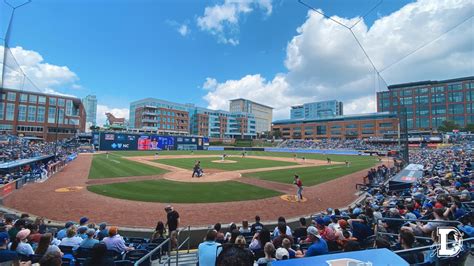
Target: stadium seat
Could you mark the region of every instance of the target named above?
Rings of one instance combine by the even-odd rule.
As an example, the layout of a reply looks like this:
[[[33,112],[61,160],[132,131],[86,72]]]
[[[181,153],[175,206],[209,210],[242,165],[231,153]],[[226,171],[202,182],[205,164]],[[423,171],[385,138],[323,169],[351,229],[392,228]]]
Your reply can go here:
[[[141,245],[141,244],[148,243],[148,239],[143,238],[131,237],[129,239],[128,237],[128,242],[125,242],[131,244],[133,245],[131,246],[137,247]]]
[[[121,260],[123,258],[123,254],[120,253],[116,251],[112,250],[107,250],[107,251],[106,255],[113,258],[115,260]]]
[[[34,254],[30,256],[30,261],[31,259],[32,264],[36,263],[40,263],[39,262],[43,256],[44,255],[38,254]]]
[[[63,252],[65,254],[71,254],[75,253],[73,251],[73,247],[71,246],[66,246],[60,245],[59,247],[62,253]]]
[[[117,260],[113,262],[116,264],[114,265],[119,266],[132,266],[134,265],[133,262],[132,262],[128,260]]]
[[[125,254],[125,260],[129,260],[134,262],[138,260],[150,252],[147,250],[131,250]]]
[[[90,257],[92,253],[92,249],[90,248],[84,248],[80,247],[76,250],[75,257],[78,258],[86,258]]]

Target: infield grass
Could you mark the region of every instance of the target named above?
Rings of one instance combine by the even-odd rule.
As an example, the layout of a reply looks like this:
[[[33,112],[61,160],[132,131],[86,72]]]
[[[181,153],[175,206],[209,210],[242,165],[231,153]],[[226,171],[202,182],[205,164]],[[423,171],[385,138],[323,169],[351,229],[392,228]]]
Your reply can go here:
[[[242,158],[237,156],[228,158],[225,159],[228,161],[236,161],[236,163],[218,163],[212,161],[218,161],[222,160],[218,157],[209,157],[199,158],[197,155],[196,158],[185,158],[167,159],[163,159],[153,160],[156,162],[190,170],[192,169],[196,161],[201,161],[201,166],[204,170],[209,169],[217,169],[231,171],[235,170],[263,168],[272,167],[287,166],[296,165],[296,163],[263,159],[247,158]]]
[[[148,202],[179,203],[200,203],[240,201],[261,199],[281,195],[279,192],[233,181],[205,183],[193,183],[177,182],[166,180],[149,180],[143,181],[88,186],[89,191],[106,196],[123,199]]]
[[[109,154],[108,160],[106,154],[97,154],[93,156],[92,164],[89,173],[89,179],[111,178],[118,177],[138,176],[157,175],[167,172],[166,170],[148,165],[128,160],[121,157],[113,154]]]
[[[303,168],[297,168],[291,169],[260,172],[243,174],[244,177],[249,177],[272,181],[289,184],[293,184],[295,174],[299,175],[302,180],[304,186],[311,186],[326,182],[349,174],[369,168],[374,166],[376,162],[375,162],[374,158],[366,157],[368,159],[361,161],[351,162],[351,166],[347,167],[343,164],[336,165],[336,164]]]

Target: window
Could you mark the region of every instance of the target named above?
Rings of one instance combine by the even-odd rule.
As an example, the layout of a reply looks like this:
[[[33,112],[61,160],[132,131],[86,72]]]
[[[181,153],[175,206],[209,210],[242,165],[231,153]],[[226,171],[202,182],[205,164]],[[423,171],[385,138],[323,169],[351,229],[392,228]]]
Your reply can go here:
[[[49,105],[51,106],[55,106],[56,104],[56,98],[52,97],[49,97]]]
[[[326,126],[321,125],[316,127],[317,135],[326,135],[327,133]]]
[[[79,120],[77,119],[71,119],[73,118],[69,119],[69,124],[72,125],[79,125]]]
[[[445,97],[446,97],[445,93],[440,93],[436,94],[433,94],[431,98],[431,102],[434,103],[441,103],[445,102]]]
[[[357,124],[348,124],[347,123],[346,128],[357,128]]]
[[[454,84],[448,85],[448,89],[449,91],[460,90],[462,89],[462,87],[460,83],[456,84]]]
[[[413,125],[414,127],[413,123],[413,119],[411,118],[407,118],[407,128],[409,129],[413,129]]]
[[[44,96],[38,96],[38,103],[41,104],[45,104],[46,102],[46,97]]]
[[[14,120],[15,106],[15,104],[11,103],[7,103],[6,112],[6,116],[5,120],[12,121]]]
[[[29,102],[32,103],[36,104],[37,102],[37,100],[38,96],[36,95],[29,95]]]
[[[389,122],[391,123],[388,122],[386,123],[379,123],[379,127],[384,128],[389,128],[393,127],[393,123]]]
[[[2,102],[0,102],[0,120],[3,120],[4,118],[4,110],[5,104]]]
[[[72,114],[72,100],[67,100],[66,103],[66,114],[67,116],[71,116]]]
[[[466,93],[466,101],[474,101],[474,89],[469,89],[471,90],[467,90]]]
[[[463,114],[464,112],[464,105],[462,104],[451,104],[449,105],[448,106],[448,114]]]
[[[331,129],[340,129],[343,127],[340,125],[333,125],[332,124]]]
[[[449,101],[452,102],[463,102],[464,100],[464,94],[461,90],[461,92],[450,92],[448,93],[449,97]]]
[[[416,105],[416,112],[417,116],[425,116],[429,115],[430,112],[429,107],[428,105]]]
[[[64,107],[65,103],[65,99],[62,98],[58,98],[58,106]]]
[[[435,115],[442,115],[446,114],[446,109],[445,105],[433,105],[432,108],[432,114]]]
[[[331,129],[330,133],[332,134],[330,135],[340,135],[341,134],[341,130],[337,129]]]
[[[372,129],[363,129],[362,132],[362,134],[374,134],[374,130]]]
[[[432,92],[439,93],[443,92],[445,91],[445,87],[443,86],[437,86],[439,87],[434,87],[432,88]]]
[[[417,126],[418,128],[427,129],[430,127],[429,124],[429,119],[423,118],[419,119],[416,120]]]
[[[20,102],[27,102],[28,98],[28,95],[23,93],[21,93],[20,96]]]
[[[413,98],[411,97],[407,97],[405,98],[401,98],[400,100],[402,105],[412,105],[413,103]]]
[[[7,95],[7,100],[10,101],[16,101],[16,93],[12,92],[8,92]]]
[[[28,122],[35,122],[36,120],[36,106],[32,105],[29,105],[28,108],[28,119],[27,117]]]
[[[427,88],[420,88],[417,90],[417,94],[425,94],[429,93],[429,89]]]
[[[44,122],[45,116],[45,107],[43,106],[38,106],[37,111],[37,122]]]
[[[60,124],[64,124],[64,109],[60,108],[59,110],[58,108],[58,123]]]
[[[456,124],[462,127],[463,127],[465,123],[465,119],[464,116],[455,116],[454,115],[453,120],[455,123]]]
[[[26,105],[19,105],[18,116],[18,121],[25,121],[26,119],[26,113],[27,109]]]
[[[428,104],[429,102],[428,96],[426,95],[422,95],[424,96],[416,96],[416,103],[419,104]]]
[[[367,124],[363,124],[362,127],[365,128],[373,128],[374,126],[374,124],[373,123],[369,123]]]
[[[55,120],[56,114],[56,108],[54,107],[49,107],[48,110],[48,123],[54,123],[52,124],[56,123],[56,118]]]
[[[400,96],[412,96],[413,92],[411,89],[407,89],[402,91],[402,95]]]

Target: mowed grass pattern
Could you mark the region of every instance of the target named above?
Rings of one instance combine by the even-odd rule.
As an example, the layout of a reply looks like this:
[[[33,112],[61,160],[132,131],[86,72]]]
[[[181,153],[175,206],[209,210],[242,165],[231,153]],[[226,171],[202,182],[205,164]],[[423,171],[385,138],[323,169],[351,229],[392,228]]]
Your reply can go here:
[[[158,175],[167,172],[166,170],[148,165],[128,160],[121,157],[113,154],[109,154],[108,160],[106,154],[97,154],[93,156],[92,164],[89,173],[89,179],[111,178],[118,177],[141,176],[154,175]]]
[[[217,169],[231,171],[235,170],[263,168],[272,167],[286,166],[297,165],[293,162],[288,162],[271,160],[250,158],[242,158],[237,156],[226,158],[226,160],[235,161],[237,163],[217,163],[212,161],[218,161],[222,160],[218,157],[211,157],[199,158],[197,155],[196,158],[187,158],[167,159],[163,159],[153,160],[156,162],[181,168],[191,170],[197,160],[201,162],[201,166],[204,170],[209,169]]]
[[[89,186],[88,190],[92,192],[111,197],[130,200],[149,202],[178,203],[202,203],[239,201],[260,199],[277,196],[282,193],[275,191],[254,186],[233,181],[206,183],[191,183],[177,182],[166,180],[149,180],[147,181],[142,181]]]
[[[298,174],[302,180],[304,186],[311,186],[322,183],[369,168],[375,165],[376,161],[373,157],[363,157],[367,159],[353,162],[350,167],[347,167],[343,164],[335,165],[337,164],[329,164],[325,166],[320,166],[303,168],[299,168],[283,170],[269,171],[253,173],[243,174],[244,177],[249,177],[272,181],[289,184],[293,184],[295,174]]]

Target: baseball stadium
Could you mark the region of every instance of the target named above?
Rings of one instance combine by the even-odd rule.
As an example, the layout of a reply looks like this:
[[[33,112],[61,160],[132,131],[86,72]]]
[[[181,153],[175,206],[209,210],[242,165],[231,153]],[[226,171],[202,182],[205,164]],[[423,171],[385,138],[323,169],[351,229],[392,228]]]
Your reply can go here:
[[[474,265],[474,69],[473,50],[472,1],[411,0],[389,3],[385,1],[284,1],[260,0],[238,1],[218,0],[186,3],[164,2],[98,1],[93,9],[87,4],[13,0],[0,3],[1,16],[0,151],[0,265],[71,266],[148,266],[152,265],[245,266],[278,266],[317,265],[340,266],[411,265],[419,266]],[[134,37],[122,41],[126,54],[116,45],[125,30],[133,29]],[[231,76],[249,72],[262,73],[231,80]],[[441,72],[432,65],[450,66]]]

